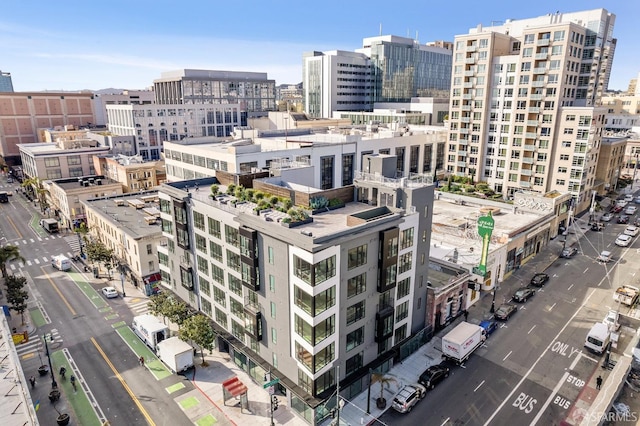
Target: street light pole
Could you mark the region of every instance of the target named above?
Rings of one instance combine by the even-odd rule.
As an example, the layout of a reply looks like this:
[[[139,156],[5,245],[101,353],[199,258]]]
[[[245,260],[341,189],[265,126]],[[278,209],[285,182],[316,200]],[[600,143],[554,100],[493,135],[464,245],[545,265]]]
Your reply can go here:
[[[372,370],[370,367],[369,372],[369,377],[367,395],[367,408],[366,413],[369,414],[370,414],[370,403],[371,397],[370,399],[371,387],[371,380]]]
[[[122,288],[122,292],[123,298],[126,297],[125,288],[124,283],[125,285],[125,278],[124,269],[124,265],[120,264],[119,267],[120,271],[120,275]]]
[[[52,384],[52,388],[57,388],[57,382],[56,382],[54,373],[50,356],[50,353],[48,347],[47,338],[45,334],[44,339],[46,352],[47,360],[48,358],[49,369],[51,374]]]

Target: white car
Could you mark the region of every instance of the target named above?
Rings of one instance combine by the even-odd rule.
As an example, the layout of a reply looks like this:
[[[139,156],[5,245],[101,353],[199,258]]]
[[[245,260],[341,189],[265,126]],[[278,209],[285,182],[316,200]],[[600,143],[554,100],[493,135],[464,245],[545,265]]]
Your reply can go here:
[[[632,237],[634,237],[638,235],[639,232],[640,234],[640,228],[637,227],[629,224],[623,233]]]
[[[609,251],[602,251],[598,257],[597,257],[596,261],[602,263],[606,263],[612,260],[612,253]]]
[[[110,299],[111,298],[116,298],[119,296],[118,292],[114,287],[110,286],[106,287],[103,287],[101,290],[105,297]]]
[[[615,216],[611,213],[606,213],[602,215],[601,220],[601,221],[605,222],[609,222]]]
[[[632,215],[636,213],[638,207],[629,205],[630,206],[627,206],[624,212],[624,214],[628,215]]]
[[[607,315],[603,320],[602,322],[607,325],[610,330],[612,331],[616,331],[620,328],[619,317],[619,312],[614,310],[610,310]]]
[[[633,201],[634,197],[633,194],[626,194],[624,198],[625,201],[629,202]]]
[[[620,199],[616,201],[616,205],[620,207],[626,207],[628,203],[627,201],[623,199]]]
[[[622,247],[626,247],[630,244],[632,237],[628,235],[624,234],[620,234],[615,241],[615,244]]]

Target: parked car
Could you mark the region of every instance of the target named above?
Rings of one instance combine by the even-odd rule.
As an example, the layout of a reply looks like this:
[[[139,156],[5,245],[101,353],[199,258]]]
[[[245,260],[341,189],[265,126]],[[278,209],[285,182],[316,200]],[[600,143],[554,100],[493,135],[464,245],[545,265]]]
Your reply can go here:
[[[625,215],[620,215],[618,218],[617,223],[622,224],[628,224],[629,222],[629,216]]]
[[[632,237],[629,235],[624,234],[620,234],[615,241],[615,244],[621,247],[626,247],[630,244]]]
[[[527,301],[527,300],[535,295],[535,290],[529,287],[521,287],[513,294],[512,299],[517,302],[523,303]]]
[[[604,214],[603,214],[601,218],[601,221],[605,222],[609,222],[612,218],[613,220],[614,214],[609,212]]]
[[[609,251],[602,251],[598,257],[595,260],[601,263],[606,263],[612,260],[612,253]]]
[[[629,202],[633,201],[634,197],[633,194],[627,194],[624,196],[624,200],[628,202]]]
[[[623,233],[632,237],[634,237],[638,235],[639,232],[640,234],[640,228],[637,228],[639,227],[633,225],[629,225],[625,230]]]
[[[506,303],[499,306],[494,315],[495,319],[500,320],[507,321],[511,316],[517,312],[517,306],[511,303]]]
[[[636,204],[640,204],[640,196],[639,196],[635,198],[634,201]]]
[[[636,213],[637,209],[637,207],[635,206],[627,206],[624,211],[625,215],[633,215]]]
[[[623,199],[618,199],[616,202],[616,206],[618,206],[624,208],[629,203],[625,200]]]
[[[498,327],[498,322],[494,319],[488,319],[480,322],[479,326],[483,328],[487,337],[491,335],[494,331],[496,331]]]
[[[593,231],[601,231],[604,229],[605,225],[605,223],[603,222],[594,222],[593,224],[592,222],[591,229]]]
[[[432,366],[425,370],[420,376],[418,382],[422,385],[427,389],[432,390],[439,383],[449,376],[450,368],[446,365],[442,363],[437,365]]]
[[[607,325],[611,331],[616,331],[620,328],[619,317],[619,312],[615,310],[609,310],[608,314],[606,316],[603,320],[603,323]]]
[[[544,273],[537,273],[530,279],[530,284],[537,287],[542,287],[549,279],[549,278],[548,274]]]
[[[103,287],[101,290],[105,297],[108,298],[116,298],[119,296],[118,292],[115,288],[111,286],[106,286],[108,287]]]
[[[562,252],[561,255],[561,257],[565,258],[569,258],[576,254],[578,250],[575,246],[571,246],[569,247],[565,247]]]
[[[426,394],[426,388],[419,384],[413,384],[411,385],[405,385],[400,391],[394,398],[392,406],[395,410],[401,413],[407,413],[411,411],[413,407],[419,400],[423,399]]]

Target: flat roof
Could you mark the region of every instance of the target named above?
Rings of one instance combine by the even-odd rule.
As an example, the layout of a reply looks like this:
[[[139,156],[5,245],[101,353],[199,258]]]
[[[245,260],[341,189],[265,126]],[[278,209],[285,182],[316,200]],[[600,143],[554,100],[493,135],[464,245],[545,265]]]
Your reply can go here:
[[[123,195],[94,199],[83,202],[93,213],[112,225],[125,230],[125,233],[135,239],[139,239],[145,237],[160,236],[162,232],[159,219],[155,224],[148,224],[145,218],[152,216],[144,211],[153,208],[158,208],[158,202],[148,202],[145,209],[137,209],[129,204],[128,201],[134,199],[139,199],[143,195],[152,195],[158,192],[145,192],[143,193],[128,193]],[[114,202],[116,199],[125,201],[119,205]]]

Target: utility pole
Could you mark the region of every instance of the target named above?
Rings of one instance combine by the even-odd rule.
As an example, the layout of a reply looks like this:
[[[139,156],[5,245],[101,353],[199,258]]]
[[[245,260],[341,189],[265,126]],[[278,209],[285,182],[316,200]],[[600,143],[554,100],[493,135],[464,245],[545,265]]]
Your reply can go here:
[[[334,409],[336,413],[336,415],[335,420],[331,422],[331,426],[340,426],[340,411],[342,407],[342,402],[340,398],[339,375],[339,366],[336,366],[336,406]]]

